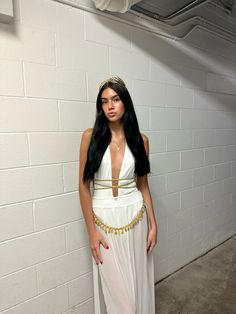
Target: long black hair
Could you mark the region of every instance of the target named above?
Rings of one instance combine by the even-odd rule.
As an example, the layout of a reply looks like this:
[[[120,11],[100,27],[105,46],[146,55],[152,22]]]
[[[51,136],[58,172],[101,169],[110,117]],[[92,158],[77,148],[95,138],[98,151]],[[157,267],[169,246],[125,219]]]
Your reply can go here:
[[[142,137],[140,132],[136,115],[131,97],[123,81],[119,78],[115,77],[108,80],[102,83],[97,96],[96,107],[97,111],[96,118],[93,130],[87,155],[87,159],[84,170],[83,177],[84,182],[94,178],[94,174],[98,171],[103,156],[111,140],[111,132],[108,124],[108,120],[105,115],[102,106],[102,101],[101,96],[103,91],[107,88],[111,88],[118,94],[124,105],[125,111],[122,120],[126,141],[135,159],[135,174],[138,176],[143,176],[150,172],[150,165],[148,157],[146,153]]]

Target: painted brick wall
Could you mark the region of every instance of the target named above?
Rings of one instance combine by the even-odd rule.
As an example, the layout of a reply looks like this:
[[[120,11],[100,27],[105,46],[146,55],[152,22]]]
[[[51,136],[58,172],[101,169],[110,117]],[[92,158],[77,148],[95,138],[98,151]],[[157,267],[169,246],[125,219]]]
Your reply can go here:
[[[102,80],[114,74],[124,78],[133,97],[141,129],[149,136],[150,141],[152,173],[149,178],[159,226],[159,243],[155,253],[155,278],[159,280],[223,241],[235,233],[236,217],[235,211],[236,197],[236,51],[235,45],[199,29],[192,32],[186,40],[181,42],[169,40],[120,22],[61,4],[51,0],[17,0],[15,4],[15,25],[0,24],[0,314],[57,314],[93,313],[93,297],[90,252],[77,192],[79,147],[82,130],[93,125],[95,113],[95,101],[98,85]]]

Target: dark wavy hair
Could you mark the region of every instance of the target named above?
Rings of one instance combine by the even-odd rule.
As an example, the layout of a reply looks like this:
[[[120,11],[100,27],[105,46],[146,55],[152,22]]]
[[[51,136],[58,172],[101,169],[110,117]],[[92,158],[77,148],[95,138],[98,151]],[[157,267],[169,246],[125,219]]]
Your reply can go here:
[[[131,97],[123,81],[119,78],[112,79],[112,78],[103,83],[100,88],[99,92],[97,96],[96,107],[97,111],[96,118],[87,154],[87,159],[84,170],[83,177],[84,182],[94,178],[94,174],[98,171],[104,154],[111,141],[111,132],[108,124],[108,120],[103,112],[101,95],[106,88],[111,88],[118,94],[124,105],[125,111],[122,120],[126,141],[135,159],[135,174],[138,176],[143,176],[150,172],[150,165],[148,157],[146,153],[142,137],[140,132],[136,115]]]

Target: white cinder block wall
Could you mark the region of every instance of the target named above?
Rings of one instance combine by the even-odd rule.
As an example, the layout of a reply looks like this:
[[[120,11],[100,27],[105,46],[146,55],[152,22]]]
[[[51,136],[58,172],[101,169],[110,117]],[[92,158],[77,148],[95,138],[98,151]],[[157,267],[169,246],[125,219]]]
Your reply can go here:
[[[125,79],[132,95],[142,131],[150,137],[152,173],[149,178],[159,225],[159,243],[155,253],[155,271],[156,281],[164,277],[231,236],[235,233],[236,172],[236,47],[231,43],[218,38],[203,30],[195,30],[182,42],[169,40],[120,22],[49,0],[15,0],[15,25],[0,24],[0,211],[0,313],[8,314],[93,313],[93,299],[90,251],[78,198],[77,186],[79,145],[82,131],[93,124],[95,111],[95,99],[99,82],[113,74],[118,75]]]

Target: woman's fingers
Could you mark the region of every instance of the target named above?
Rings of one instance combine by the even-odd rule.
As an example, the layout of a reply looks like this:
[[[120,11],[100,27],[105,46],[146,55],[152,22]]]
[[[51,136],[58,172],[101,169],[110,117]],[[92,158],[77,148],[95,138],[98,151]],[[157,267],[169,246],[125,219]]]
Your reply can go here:
[[[151,253],[155,245],[155,242],[153,241],[152,240],[148,247],[147,251],[148,255]]]
[[[95,260],[96,264],[97,264],[101,263],[102,265],[103,260],[102,262],[102,258],[100,250],[100,240],[97,240],[95,244],[96,245],[93,245],[91,249],[92,249],[92,254]]]
[[[92,252],[93,258],[94,258],[97,265],[100,263],[102,264],[103,261],[102,258],[100,251],[100,249],[101,248],[97,247],[93,249],[92,248]]]
[[[153,247],[152,245],[152,241],[150,240],[148,240],[147,247],[147,253],[150,254]]]
[[[98,239],[96,244],[92,249],[92,254],[94,258],[97,265],[100,263],[101,263],[102,265],[103,261],[100,249],[100,243],[105,249],[109,249],[109,247],[107,243],[103,237],[99,238],[101,239]]]
[[[149,246],[147,251],[148,255],[151,253],[154,247],[154,244],[151,242]]]
[[[151,244],[151,240],[148,236],[147,243],[147,250],[149,250]]]
[[[147,254],[149,255],[152,251],[155,246],[157,241],[156,236],[157,235],[153,234],[151,232],[148,234],[147,245]]]
[[[100,263],[99,256],[97,252],[97,249],[93,249],[92,252],[93,257],[97,265]]]
[[[100,241],[100,242],[103,246],[105,249],[109,249],[109,247],[107,243],[103,237]]]

